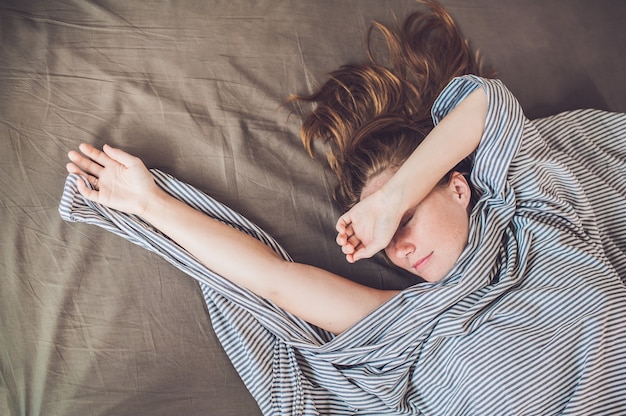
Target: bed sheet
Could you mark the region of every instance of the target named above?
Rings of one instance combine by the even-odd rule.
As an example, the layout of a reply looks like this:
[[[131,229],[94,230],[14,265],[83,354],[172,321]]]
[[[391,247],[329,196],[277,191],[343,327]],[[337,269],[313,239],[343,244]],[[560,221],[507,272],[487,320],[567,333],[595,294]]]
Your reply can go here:
[[[143,158],[149,166],[161,169],[201,189],[251,219],[276,238],[295,260],[317,265],[372,286],[400,288],[412,284],[413,279],[390,268],[381,258],[353,265],[346,264],[334,242],[334,222],[340,212],[332,201],[333,178],[323,161],[309,158],[298,139],[299,119],[284,103],[288,94],[312,92],[328,72],[345,63],[365,60],[364,35],[373,18],[389,24],[421,6],[412,0],[272,1],[86,1],[2,0],[0,4],[0,215],[3,233],[0,243],[0,414],[17,415],[256,414],[260,413],[214,336],[197,283],[155,256],[95,227],[62,222],[57,211],[65,176],[65,153],[82,142],[117,145]],[[519,99],[531,119],[577,107],[626,112],[626,28],[626,3],[619,0],[522,0],[442,0],[469,39]]]

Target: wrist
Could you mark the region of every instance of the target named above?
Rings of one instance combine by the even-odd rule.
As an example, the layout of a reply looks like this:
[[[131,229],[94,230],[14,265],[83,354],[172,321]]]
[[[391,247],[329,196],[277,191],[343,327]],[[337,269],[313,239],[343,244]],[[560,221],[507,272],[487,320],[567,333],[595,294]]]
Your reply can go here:
[[[143,198],[135,214],[149,222],[159,214],[157,213],[163,212],[168,200],[172,198],[172,197],[156,185],[155,189]]]
[[[406,172],[397,171],[388,182],[379,189],[381,197],[387,208],[391,212],[400,217],[409,209],[418,204],[428,193],[427,189],[423,189],[423,182],[415,179],[415,175],[406,175]]]

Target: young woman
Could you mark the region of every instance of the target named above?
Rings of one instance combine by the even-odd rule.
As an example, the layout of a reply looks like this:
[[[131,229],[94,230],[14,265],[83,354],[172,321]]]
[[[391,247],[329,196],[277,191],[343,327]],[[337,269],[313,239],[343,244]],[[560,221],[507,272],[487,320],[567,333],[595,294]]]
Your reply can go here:
[[[512,95],[500,82],[465,74],[479,70],[445,10],[431,3],[432,15],[414,14],[397,33],[379,25],[391,50],[388,67],[374,63],[340,68],[316,94],[301,99],[316,102],[317,108],[303,125],[303,140],[310,151],[315,139],[330,141],[329,161],[339,180],[337,197],[351,209],[337,221],[337,240],[349,262],[365,258],[382,249],[393,263],[427,280],[403,292],[374,290],[313,267],[283,260],[264,244],[200,212],[160,189],[140,159],[107,145],[100,151],[85,143],[69,154],[68,172],[84,177],[75,182],[78,190],[85,199],[138,216],[179,244],[208,268],[312,324],[340,335],[325,345],[306,346],[302,340],[284,340],[297,351],[297,362],[306,376],[296,383],[297,396],[315,403],[328,399],[335,412],[433,414],[505,414],[604,413],[625,411],[626,353],[621,346],[626,339],[626,230],[624,225],[626,157],[624,149],[626,116],[595,111],[573,112],[534,122],[527,120]],[[337,402],[348,403],[339,412]]]

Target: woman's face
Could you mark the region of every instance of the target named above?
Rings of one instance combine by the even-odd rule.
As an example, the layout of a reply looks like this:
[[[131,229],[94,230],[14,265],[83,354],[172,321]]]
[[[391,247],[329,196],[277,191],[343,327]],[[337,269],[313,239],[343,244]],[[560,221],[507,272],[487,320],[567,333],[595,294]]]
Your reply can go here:
[[[448,184],[436,187],[416,206],[406,211],[394,236],[385,251],[390,260],[397,266],[421,277],[426,281],[435,282],[443,278],[453,267],[467,244],[469,228],[468,208],[470,201],[471,193],[470,188],[465,178],[456,171]],[[361,199],[365,198],[378,189],[392,177],[393,171],[385,171],[368,182],[363,190]]]

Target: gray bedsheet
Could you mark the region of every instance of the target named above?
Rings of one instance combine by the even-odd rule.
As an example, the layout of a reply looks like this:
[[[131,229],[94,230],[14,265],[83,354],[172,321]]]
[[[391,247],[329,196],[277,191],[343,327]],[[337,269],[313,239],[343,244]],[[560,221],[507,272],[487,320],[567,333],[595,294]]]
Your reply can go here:
[[[414,280],[389,268],[380,258],[349,266],[334,243],[334,222],[339,213],[332,201],[333,178],[322,161],[310,159],[298,141],[299,120],[282,105],[289,93],[310,91],[340,64],[364,60],[364,33],[373,18],[389,23],[419,7],[413,0],[291,1],[239,1],[169,2],[2,0],[0,4],[0,261],[0,414],[5,415],[207,415],[256,414],[260,413],[213,334],[197,283],[152,254],[98,228],[62,222],[56,212],[65,177],[65,153],[81,142],[116,145],[142,157],[148,165],[170,173],[232,207],[273,235],[295,260],[315,264],[364,283],[381,287],[406,287]],[[532,118],[581,107],[626,112],[626,27],[626,3],[620,0],[467,0],[443,1],[475,48],[479,48]]]

